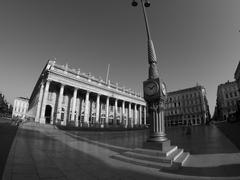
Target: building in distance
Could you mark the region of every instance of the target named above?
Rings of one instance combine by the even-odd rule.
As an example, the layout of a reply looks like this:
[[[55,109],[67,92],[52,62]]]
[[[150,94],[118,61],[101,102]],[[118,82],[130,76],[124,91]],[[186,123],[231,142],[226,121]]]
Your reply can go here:
[[[215,110],[214,115],[214,120],[217,121],[234,121],[236,120],[237,104],[240,98],[240,94],[239,94],[237,82],[235,81],[230,82],[230,81],[225,82],[227,83],[221,84],[219,85],[217,91],[217,97]]]
[[[14,104],[12,113],[12,117],[14,118],[25,119],[25,118],[27,114],[28,109],[28,105],[29,99],[27,98],[21,97],[19,97],[14,100]]]
[[[206,91],[204,87],[199,85],[197,85],[197,86],[180,90],[171,92],[168,93],[168,95],[166,103],[165,118],[165,123],[167,127],[178,126],[191,126],[205,124],[209,122],[210,120],[210,114],[208,102],[206,96]]]
[[[235,81],[236,81],[238,89],[238,92],[240,92],[240,60],[238,64],[238,65],[234,74]],[[236,118],[239,122],[240,120],[240,97],[237,101],[237,105]]]

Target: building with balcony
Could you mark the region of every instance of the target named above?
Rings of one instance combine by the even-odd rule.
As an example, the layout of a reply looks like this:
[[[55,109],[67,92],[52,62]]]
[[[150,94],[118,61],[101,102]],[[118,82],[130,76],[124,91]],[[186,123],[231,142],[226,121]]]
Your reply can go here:
[[[208,103],[206,96],[206,91],[204,87],[199,85],[197,85],[197,86],[180,90],[171,92],[168,93],[165,110],[165,124],[167,127],[176,126],[187,126],[187,125],[191,126],[195,125],[206,124],[210,119],[210,115]]]
[[[118,127],[130,127],[140,126],[146,123],[146,103],[141,95],[118,85],[110,82],[111,81],[106,82],[93,76],[68,67],[68,65],[58,65],[55,61],[49,60],[40,75],[34,88],[29,101],[28,116],[35,121],[44,124],[56,124],[65,126],[67,125],[79,127],[88,127],[92,126],[103,127],[113,126]]]

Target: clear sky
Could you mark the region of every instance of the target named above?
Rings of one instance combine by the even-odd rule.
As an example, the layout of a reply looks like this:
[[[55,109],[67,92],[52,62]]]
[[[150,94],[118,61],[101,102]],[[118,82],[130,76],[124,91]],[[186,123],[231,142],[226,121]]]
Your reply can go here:
[[[142,81],[147,79],[148,66],[147,61],[146,36],[142,12],[140,6],[133,8],[130,0],[12,0],[1,0],[0,6],[0,90],[5,94],[8,101],[12,104],[15,97],[22,96],[29,97],[44,65],[49,58],[56,57],[58,65],[68,63],[70,67],[80,68],[82,72],[91,72],[94,76],[106,78],[107,64],[110,64],[110,80],[142,93]],[[240,58],[240,10],[240,0],[151,0],[151,7],[147,9],[152,37],[156,50],[160,75],[166,82],[168,91],[173,91],[194,86],[198,83],[206,88],[211,114],[215,105],[217,88],[218,84],[233,80],[235,70]]]

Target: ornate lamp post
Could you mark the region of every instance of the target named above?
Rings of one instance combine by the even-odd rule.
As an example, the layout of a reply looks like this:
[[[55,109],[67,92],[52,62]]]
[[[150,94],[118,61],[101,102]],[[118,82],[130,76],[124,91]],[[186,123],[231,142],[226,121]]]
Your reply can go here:
[[[162,151],[163,150],[167,147],[170,146],[170,142],[167,138],[165,133],[164,118],[164,113],[166,97],[166,87],[164,82],[160,80],[157,65],[157,59],[152,39],[151,38],[147,16],[145,8],[150,6],[150,2],[146,0],[140,0],[143,12],[146,30],[147,35],[148,55],[149,71],[148,78],[147,80],[143,82],[144,98],[146,100],[148,108],[148,112],[150,117],[150,136],[148,140],[149,141],[144,144],[146,145],[155,146],[157,145],[159,150],[159,146]],[[134,0],[132,2],[132,6],[136,6],[139,4]]]

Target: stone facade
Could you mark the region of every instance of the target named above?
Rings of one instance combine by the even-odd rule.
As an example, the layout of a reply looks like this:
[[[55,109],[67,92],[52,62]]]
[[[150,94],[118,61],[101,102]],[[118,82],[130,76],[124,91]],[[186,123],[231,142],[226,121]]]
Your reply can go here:
[[[28,116],[37,122],[42,123],[57,124],[65,126],[67,125],[79,127],[87,126],[86,127],[92,126],[97,127],[115,126],[128,127],[140,126],[146,123],[146,104],[143,98],[138,94],[125,88],[117,86],[119,84],[113,84],[109,81],[107,83],[100,79],[98,79],[89,74],[86,74],[74,69],[69,68],[68,65],[58,65],[53,61],[48,61],[41,74],[33,90],[29,103]]]
[[[237,84],[239,91],[240,89],[240,60],[238,64],[238,65],[234,74],[234,79],[235,77],[236,83]]]
[[[234,77],[236,81],[238,87],[238,91],[240,94],[240,60],[237,67],[237,68],[234,74]],[[237,107],[236,116],[236,120],[240,121],[240,97],[237,102]]]
[[[176,91],[172,92],[169,92],[168,95],[166,103],[165,118],[165,125],[169,127],[170,126],[178,126],[195,125],[206,124],[210,119],[210,115],[208,103],[206,96],[206,92],[204,87],[202,86],[197,85],[197,86]]]
[[[214,116],[214,120],[217,121],[235,121],[236,117],[237,106],[237,102],[238,102],[240,98],[240,94],[238,90],[238,86],[236,82],[236,81],[229,82],[229,81],[227,82],[219,85],[217,91],[217,98],[215,111]]]
[[[24,119],[26,116],[28,108],[28,103],[29,99],[23,97],[19,97],[14,100],[14,104],[12,114],[13,119],[15,117],[22,119]]]

